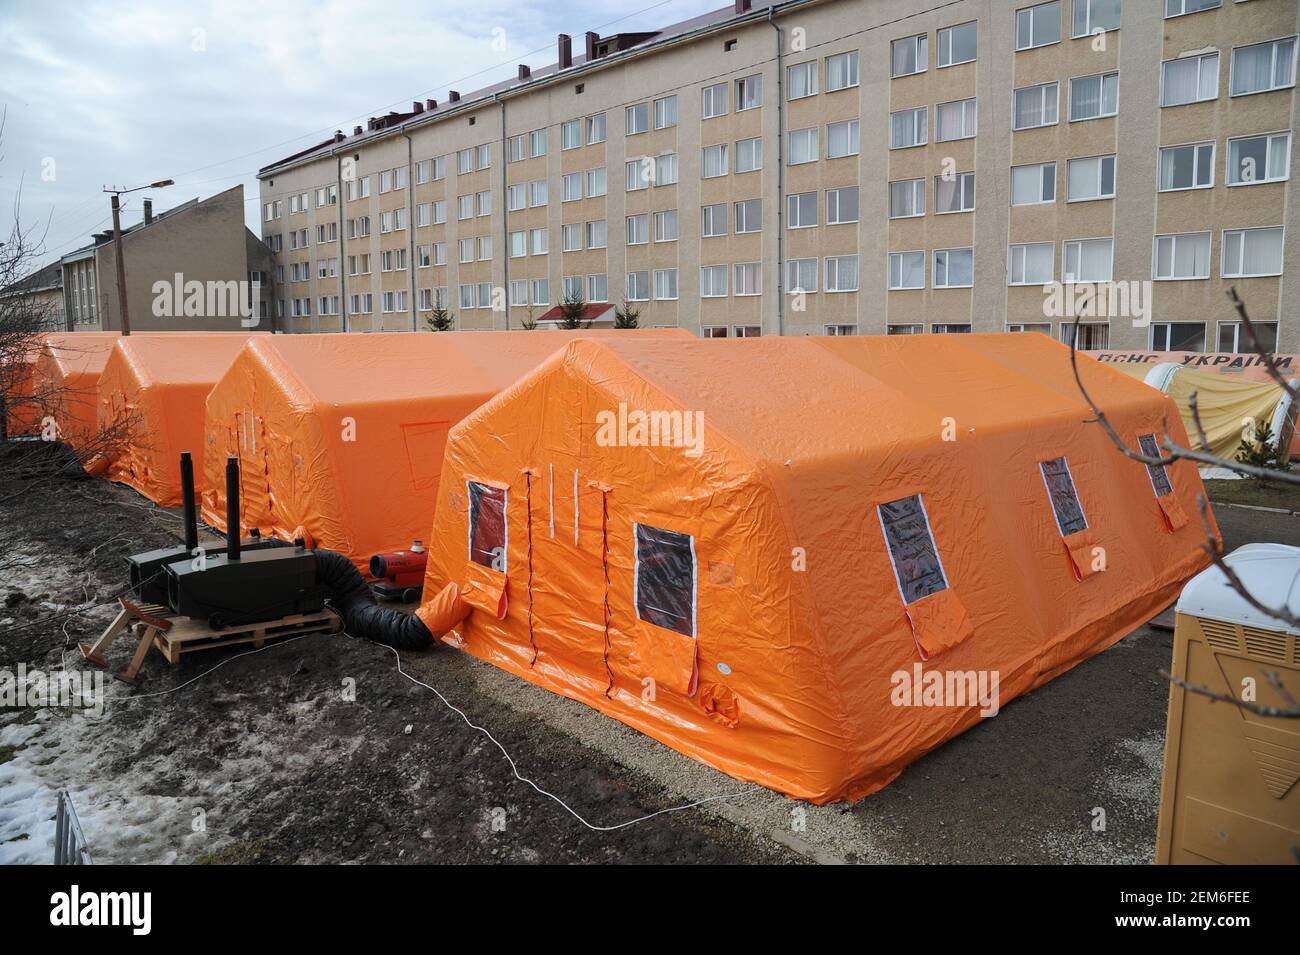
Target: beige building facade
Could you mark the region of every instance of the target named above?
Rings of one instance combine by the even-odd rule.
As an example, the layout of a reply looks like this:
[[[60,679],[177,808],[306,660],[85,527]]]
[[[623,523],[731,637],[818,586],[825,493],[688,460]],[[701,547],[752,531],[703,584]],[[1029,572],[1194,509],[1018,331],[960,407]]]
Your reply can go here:
[[[273,330],[275,291],[273,287],[274,261],[269,248],[245,226],[244,189],[242,184],[201,201],[190,200],[155,216],[147,199],[143,220],[123,229],[122,240],[130,323],[132,331],[240,330],[256,316],[258,330]],[[62,257],[63,312],[68,331],[95,330],[116,331],[122,328],[115,244],[111,233],[101,233],[87,246]]]
[[[1077,314],[1085,347],[1233,351],[1246,347],[1225,291],[1234,286],[1279,351],[1300,350],[1300,308],[1286,281],[1300,265],[1293,193],[1297,0],[799,0],[765,6],[737,5],[650,33],[628,34],[557,41],[557,63],[479,92],[417,103],[261,170],[262,235],[276,256],[276,307],[286,331],[421,329],[440,304],[462,329],[508,328],[551,317],[566,294],[634,307],[643,326],[682,326],[706,336],[1037,330],[1068,339]]]

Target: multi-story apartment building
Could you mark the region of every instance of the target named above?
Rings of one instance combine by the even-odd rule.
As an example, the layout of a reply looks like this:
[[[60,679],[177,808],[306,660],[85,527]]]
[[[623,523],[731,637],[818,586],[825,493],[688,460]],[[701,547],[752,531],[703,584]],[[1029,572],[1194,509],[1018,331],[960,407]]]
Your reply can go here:
[[[571,291],[594,303],[634,303],[643,325],[680,325],[709,336],[1038,330],[1066,338],[1078,312],[1086,347],[1228,350],[1244,347],[1225,290],[1234,285],[1280,350],[1298,347],[1300,307],[1284,283],[1299,272],[1293,199],[1297,0],[787,0],[767,6],[736,0],[735,6],[654,32],[585,37],[585,55],[573,56],[568,35],[558,37],[558,63],[468,95],[416,103],[261,170],[264,237],[276,253],[283,327],[300,331],[418,329],[436,304],[445,304],[461,328],[504,328],[545,317]]]

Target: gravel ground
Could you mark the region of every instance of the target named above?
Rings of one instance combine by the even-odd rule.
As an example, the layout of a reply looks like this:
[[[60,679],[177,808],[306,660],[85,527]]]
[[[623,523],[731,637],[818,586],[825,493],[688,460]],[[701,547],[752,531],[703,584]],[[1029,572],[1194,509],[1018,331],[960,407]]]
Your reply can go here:
[[[164,862],[1146,862],[1152,858],[1168,687],[1158,673],[1170,660],[1171,634],[1148,626],[914,764],[885,790],[852,806],[810,807],[723,776],[589,709],[443,646],[402,658],[407,673],[436,687],[473,722],[489,728],[525,776],[559,795],[592,826],[610,826],[714,796],[714,801],[610,831],[594,831],[553,800],[515,779],[499,748],[428,691],[400,675],[392,650],[343,636],[307,636],[253,653],[213,651],[172,669],[154,655],[144,667],[150,681],[136,697],[110,679],[102,717],[67,707],[0,711],[0,862],[45,861],[55,790],[71,787],[97,861]],[[124,488],[85,478],[35,482],[16,498],[0,465],[0,664],[81,669],[75,642],[96,637],[111,615],[111,601],[124,585],[123,555],[173,543],[180,521]],[[1224,506],[1217,511],[1229,548],[1261,538],[1300,545],[1300,519]]]

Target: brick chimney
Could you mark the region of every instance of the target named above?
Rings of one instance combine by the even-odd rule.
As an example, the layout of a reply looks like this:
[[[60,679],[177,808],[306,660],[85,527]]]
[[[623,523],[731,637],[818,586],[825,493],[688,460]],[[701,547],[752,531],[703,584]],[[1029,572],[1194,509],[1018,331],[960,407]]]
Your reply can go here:
[[[428,98],[426,101],[426,109],[430,111],[437,109],[438,104],[436,99],[432,98]]]
[[[412,113],[420,113],[424,111],[424,104],[420,101],[417,100],[412,102]]]
[[[734,12],[738,15],[751,11],[752,0],[734,0]]]
[[[449,90],[448,95],[448,102],[453,103],[457,102],[461,99],[459,91],[454,90]]]
[[[596,42],[600,39],[599,34],[588,30],[585,35],[585,55],[588,63],[596,58],[596,54],[595,50]]]
[[[567,34],[560,33],[557,38],[558,48],[558,63],[559,69],[564,69],[572,66],[572,45],[571,37]]]
[[[346,137],[344,133],[340,130],[336,130],[334,137],[334,142],[342,142]]]
[[[525,64],[518,64],[518,80],[523,81],[529,79],[531,74],[529,66]]]
[[[144,224],[147,225],[153,222],[153,215],[152,200],[146,197],[143,201],[143,208]]]
[[[354,135],[360,135],[364,132],[362,126],[358,125],[354,127]]]

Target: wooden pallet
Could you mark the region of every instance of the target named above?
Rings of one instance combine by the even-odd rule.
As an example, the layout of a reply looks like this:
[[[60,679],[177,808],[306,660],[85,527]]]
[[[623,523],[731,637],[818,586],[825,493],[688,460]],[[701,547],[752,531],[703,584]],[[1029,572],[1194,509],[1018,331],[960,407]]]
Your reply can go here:
[[[126,630],[134,630],[138,642],[130,663],[113,675],[116,679],[138,686],[142,679],[139,672],[150,648],[155,646],[169,663],[176,665],[184,655],[196,651],[251,643],[258,650],[269,641],[318,632],[337,632],[342,629],[341,617],[329,610],[214,630],[204,621],[172,614],[168,608],[159,605],[137,604],[119,597],[120,610],[114,620],[93,645],[83,643],[78,646],[87,662],[108,669],[105,653]]]

